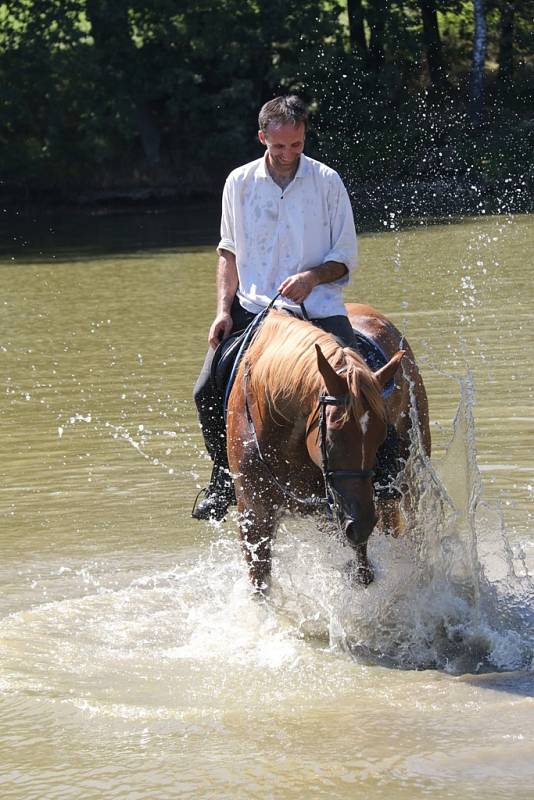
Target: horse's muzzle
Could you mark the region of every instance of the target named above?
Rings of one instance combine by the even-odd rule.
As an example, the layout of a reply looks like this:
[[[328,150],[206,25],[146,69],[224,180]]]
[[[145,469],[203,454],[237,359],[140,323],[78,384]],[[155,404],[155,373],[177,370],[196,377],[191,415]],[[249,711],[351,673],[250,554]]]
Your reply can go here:
[[[353,546],[364,544],[368,539],[372,532],[377,522],[377,516],[373,509],[370,513],[346,516],[341,512],[340,516],[343,518],[340,521],[341,527],[350,543]]]
[[[342,492],[336,487],[330,484],[328,488],[331,501],[330,507],[340,529],[346,536],[351,546],[357,546],[366,543],[378,520],[374,503],[370,498],[359,498],[352,493],[348,495]]]

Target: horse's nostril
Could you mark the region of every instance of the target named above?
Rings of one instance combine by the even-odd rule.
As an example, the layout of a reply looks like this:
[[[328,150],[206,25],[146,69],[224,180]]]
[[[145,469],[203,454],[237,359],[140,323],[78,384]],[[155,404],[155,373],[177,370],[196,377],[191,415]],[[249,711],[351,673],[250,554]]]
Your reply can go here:
[[[354,522],[351,521],[346,524],[345,528],[345,532],[348,539],[353,545],[357,545],[362,544],[366,542],[369,536],[371,531],[358,525]]]
[[[377,520],[375,514],[371,517],[363,518],[358,518],[358,520],[347,520],[345,523],[345,533],[349,541],[354,545],[364,544],[368,539],[374,528]]]

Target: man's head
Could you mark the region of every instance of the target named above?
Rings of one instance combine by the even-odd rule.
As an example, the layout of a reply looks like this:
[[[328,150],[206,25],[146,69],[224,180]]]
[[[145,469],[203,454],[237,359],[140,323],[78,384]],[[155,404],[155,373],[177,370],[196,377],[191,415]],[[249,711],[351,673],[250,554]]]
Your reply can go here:
[[[287,124],[292,124],[297,127],[302,122],[306,131],[308,123],[308,112],[305,104],[298,96],[294,95],[288,96],[280,96],[273,99],[264,104],[259,113],[259,130],[266,134],[270,127],[280,127]]]
[[[266,103],[262,108],[259,115],[259,130],[258,137],[260,141],[267,149],[268,164],[280,174],[291,174],[295,171],[299,157],[303,150],[308,118],[308,114],[305,104],[296,95],[278,97]]]

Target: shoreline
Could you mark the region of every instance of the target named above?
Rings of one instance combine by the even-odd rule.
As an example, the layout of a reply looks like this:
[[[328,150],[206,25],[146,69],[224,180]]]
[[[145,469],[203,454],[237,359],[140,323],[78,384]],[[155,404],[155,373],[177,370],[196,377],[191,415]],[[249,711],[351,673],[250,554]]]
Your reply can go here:
[[[6,202],[0,191],[0,259],[9,261],[60,260],[124,253],[134,253],[152,249],[196,249],[200,247],[217,247],[220,219],[220,196],[215,193],[181,196],[175,190],[162,192],[160,187],[130,188],[73,196],[70,201],[52,202],[50,198],[39,203]],[[379,184],[347,185],[359,235],[441,224],[455,224],[467,217],[476,217],[531,213],[534,209],[534,182],[532,178],[515,181],[511,179],[491,183],[443,178],[438,181],[383,182]]]
[[[350,176],[344,178],[356,215],[375,218],[386,212],[386,216],[442,216],[484,213],[528,213],[534,211],[534,170],[531,174],[495,179],[445,176],[426,181],[409,179],[359,183],[351,181]],[[111,214],[140,213],[155,213],[176,208],[204,207],[220,203],[222,185],[218,191],[183,192],[177,184],[116,186],[105,189],[59,188],[35,189],[22,185],[0,183],[0,206],[4,214],[13,215],[52,214],[87,214],[91,216]]]

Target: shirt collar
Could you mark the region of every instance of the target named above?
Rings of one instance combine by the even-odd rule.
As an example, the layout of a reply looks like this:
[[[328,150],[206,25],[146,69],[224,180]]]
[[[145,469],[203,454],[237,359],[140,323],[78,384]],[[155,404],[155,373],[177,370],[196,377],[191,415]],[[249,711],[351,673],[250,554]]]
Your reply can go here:
[[[294,178],[301,178],[308,174],[310,168],[308,158],[302,153],[299,160],[299,165],[295,174]],[[266,160],[267,154],[267,150],[261,160],[260,158],[256,173],[258,177],[265,178],[270,178],[271,176],[267,168]]]
[[[308,174],[310,168],[308,158],[302,153],[300,157],[299,164],[297,171],[294,178],[301,178]]]

